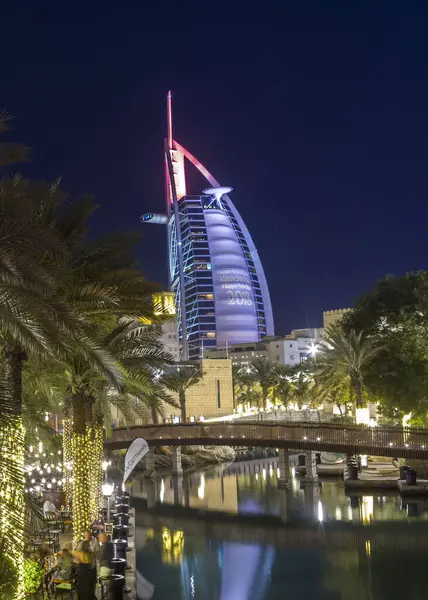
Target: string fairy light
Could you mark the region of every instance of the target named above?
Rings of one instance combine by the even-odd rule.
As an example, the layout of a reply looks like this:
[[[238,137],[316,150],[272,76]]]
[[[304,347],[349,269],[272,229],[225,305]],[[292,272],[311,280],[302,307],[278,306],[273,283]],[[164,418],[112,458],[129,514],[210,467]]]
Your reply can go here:
[[[73,476],[70,480],[73,484],[73,531],[75,539],[79,539],[82,532],[89,527],[91,521],[90,516],[90,492],[88,483],[89,449],[88,438],[87,433],[77,433],[73,432],[72,437]]]
[[[0,535],[4,544],[3,553],[9,557],[16,575],[16,582],[13,600],[24,600],[25,596],[24,581],[24,520],[23,522],[25,481],[24,474],[24,429],[21,415],[10,415],[7,424],[2,424],[0,428],[0,452],[2,456],[2,463],[10,465],[9,469],[2,471],[0,481]]]
[[[102,466],[103,462],[103,430],[101,425],[96,424],[93,426],[88,428],[87,435],[88,441],[89,463],[88,481],[90,490],[90,508],[91,520],[95,520],[98,516],[99,509],[102,501],[102,494],[103,472]]]
[[[72,494],[73,490],[72,482],[70,480],[70,474],[72,462],[72,422],[70,418],[63,419],[63,459],[65,467],[64,488],[66,500],[66,504],[69,508]]]

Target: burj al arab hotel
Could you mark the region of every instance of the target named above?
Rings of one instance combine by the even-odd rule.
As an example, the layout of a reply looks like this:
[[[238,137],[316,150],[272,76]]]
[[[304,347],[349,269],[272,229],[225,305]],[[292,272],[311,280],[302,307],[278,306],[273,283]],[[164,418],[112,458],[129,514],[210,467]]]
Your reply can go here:
[[[175,292],[176,305],[179,323],[179,339],[183,359],[196,359],[202,357],[204,349],[223,348],[234,344],[255,342],[266,336],[273,336],[274,328],[271,301],[265,276],[259,256],[250,234],[230,197],[233,188],[222,186],[191,153],[173,138],[171,95],[169,91],[167,98],[167,137],[165,141],[166,216],[147,214],[142,217],[143,222],[165,222],[168,230],[170,289]],[[186,185],[185,170],[189,163],[201,173],[208,184],[206,189],[189,194]],[[245,199],[240,199],[240,207],[245,206]]]

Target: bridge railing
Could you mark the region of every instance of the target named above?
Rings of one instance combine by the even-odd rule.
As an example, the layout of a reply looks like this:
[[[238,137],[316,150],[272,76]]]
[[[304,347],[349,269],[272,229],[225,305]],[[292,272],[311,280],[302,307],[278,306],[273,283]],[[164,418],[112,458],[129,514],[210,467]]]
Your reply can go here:
[[[202,423],[151,425],[143,425],[139,427],[115,429],[112,434],[112,440],[131,440],[135,437],[137,428],[143,437],[153,444],[162,445],[174,444],[197,443],[204,445],[220,444],[237,445],[260,445],[284,447],[299,449],[340,450],[347,452],[373,453],[377,450],[387,450],[387,454],[391,456],[426,457],[428,453],[428,430],[424,429],[386,427],[344,426],[340,424],[310,423],[297,423],[240,421],[231,423]]]

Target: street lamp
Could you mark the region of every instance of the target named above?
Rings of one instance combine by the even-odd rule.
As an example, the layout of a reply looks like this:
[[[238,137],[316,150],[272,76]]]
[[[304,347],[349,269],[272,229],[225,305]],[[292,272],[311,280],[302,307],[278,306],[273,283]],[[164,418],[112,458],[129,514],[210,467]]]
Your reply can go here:
[[[111,522],[110,521],[110,498],[113,492],[114,488],[114,484],[107,481],[105,481],[102,486],[102,490],[103,496],[107,498],[107,523]]]

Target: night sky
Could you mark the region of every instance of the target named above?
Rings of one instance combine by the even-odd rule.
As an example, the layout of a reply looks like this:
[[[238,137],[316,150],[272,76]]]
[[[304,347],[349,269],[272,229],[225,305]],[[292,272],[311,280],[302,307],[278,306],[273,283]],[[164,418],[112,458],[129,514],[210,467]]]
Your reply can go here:
[[[297,0],[253,2],[243,1],[73,2],[14,0],[1,5],[1,35],[0,106],[16,115],[10,139],[26,142],[33,148],[33,162],[22,169],[26,175],[42,179],[62,178],[64,186],[73,197],[89,191],[102,206],[93,224],[96,234],[116,228],[139,228],[139,217],[143,212],[164,210],[163,139],[165,132],[165,94],[170,87],[174,94],[175,137],[205,164],[219,181],[234,188],[232,196],[257,245],[270,287],[278,335],[293,328],[322,325],[322,310],[351,306],[359,294],[388,272],[396,274],[428,267],[428,75],[428,8],[425,2]],[[145,225],[140,260],[146,275],[167,285],[166,234],[161,227]],[[201,180],[188,171],[188,192],[200,193]]]

